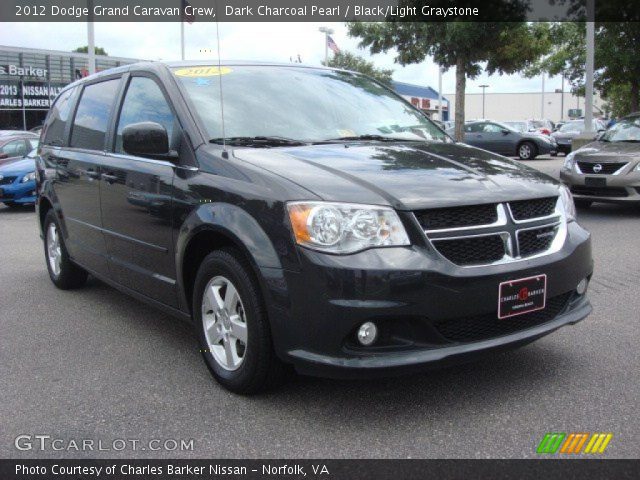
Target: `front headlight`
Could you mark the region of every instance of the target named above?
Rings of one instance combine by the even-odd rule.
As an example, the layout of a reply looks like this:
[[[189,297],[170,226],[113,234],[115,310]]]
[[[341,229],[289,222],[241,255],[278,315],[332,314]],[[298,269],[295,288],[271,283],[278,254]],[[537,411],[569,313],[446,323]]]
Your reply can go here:
[[[568,187],[561,185],[559,189],[560,206],[563,212],[567,222],[572,221],[576,219],[576,210],[572,195]]]
[[[21,179],[21,183],[25,183],[29,181],[35,180],[36,176],[36,175],[35,171],[27,174]]]
[[[292,202],[287,204],[287,208],[294,235],[297,243],[306,247],[325,252],[344,254],[353,253],[370,247],[391,246],[405,246],[410,244],[406,231],[396,212],[392,208],[378,206],[324,202]]]
[[[564,161],[562,169],[567,171],[571,171],[573,168],[575,164],[575,152],[570,152],[566,157]]]

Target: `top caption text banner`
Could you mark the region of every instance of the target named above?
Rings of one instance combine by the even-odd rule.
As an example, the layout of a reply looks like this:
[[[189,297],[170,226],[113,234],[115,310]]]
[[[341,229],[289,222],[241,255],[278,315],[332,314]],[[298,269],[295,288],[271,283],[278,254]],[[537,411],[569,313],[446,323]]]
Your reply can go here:
[[[3,0],[0,4],[0,22],[87,22],[178,22],[182,19],[199,22],[319,22],[372,21],[436,22],[445,21],[474,21],[485,22],[508,21],[579,21],[587,18],[599,21],[640,21],[640,9],[634,8],[634,3],[621,0],[595,0],[595,10],[587,16],[586,0],[338,0],[202,0]]]

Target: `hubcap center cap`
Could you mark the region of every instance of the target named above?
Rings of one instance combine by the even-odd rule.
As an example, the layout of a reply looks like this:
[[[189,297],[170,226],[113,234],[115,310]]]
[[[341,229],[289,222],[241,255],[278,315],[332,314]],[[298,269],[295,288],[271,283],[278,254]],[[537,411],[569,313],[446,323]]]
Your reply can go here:
[[[231,328],[231,323],[229,313],[224,309],[219,312],[219,317],[222,321],[223,326],[226,330],[230,330]]]

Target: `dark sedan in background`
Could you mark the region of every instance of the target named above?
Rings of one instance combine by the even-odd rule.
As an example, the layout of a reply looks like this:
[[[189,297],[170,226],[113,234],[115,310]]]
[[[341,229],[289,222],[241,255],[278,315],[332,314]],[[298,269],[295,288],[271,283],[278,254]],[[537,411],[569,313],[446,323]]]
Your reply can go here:
[[[555,141],[548,136],[535,133],[521,132],[505,124],[489,121],[477,121],[464,124],[464,143],[496,153],[508,156],[517,156],[522,160],[532,160],[538,155],[553,154],[557,151]]]
[[[561,180],[569,186],[575,198],[576,204],[582,207],[588,207],[593,201],[621,203],[634,202],[640,204],[640,114],[635,114],[621,120],[600,136],[598,140],[568,154],[561,172]]]
[[[565,155],[570,153],[572,149],[572,140],[585,131],[585,121],[582,119],[570,121],[564,124],[556,131],[551,134],[551,135],[555,140],[558,146],[558,152],[564,153]],[[593,120],[593,131],[594,133],[593,138],[595,139],[597,133],[605,130],[606,128],[605,124],[600,120]]]

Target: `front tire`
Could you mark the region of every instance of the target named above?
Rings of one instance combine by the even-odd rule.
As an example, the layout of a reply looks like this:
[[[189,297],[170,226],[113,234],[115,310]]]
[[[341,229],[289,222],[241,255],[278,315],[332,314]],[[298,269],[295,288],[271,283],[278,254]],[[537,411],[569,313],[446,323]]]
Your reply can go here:
[[[274,387],[284,379],[285,366],[277,357],[273,348],[268,317],[259,289],[250,266],[245,258],[233,248],[211,252],[201,264],[196,277],[192,302],[194,322],[197,332],[202,354],[207,366],[218,382],[230,391],[243,394],[252,394]]]
[[[531,142],[526,141],[521,143],[518,147],[518,155],[521,160],[533,160],[537,154],[537,150],[535,145]]]
[[[50,278],[55,286],[63,290],[78,288],[82,286],[86,281],[88,276],[87,272],[73,263],[70,259],[68,254],[57,218],[53,210],[49,210],[45,216],[44,227],[44,244],[46,263]]]

